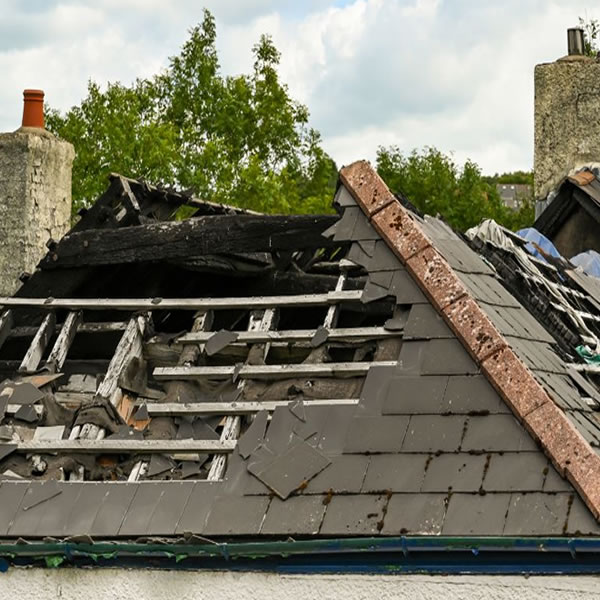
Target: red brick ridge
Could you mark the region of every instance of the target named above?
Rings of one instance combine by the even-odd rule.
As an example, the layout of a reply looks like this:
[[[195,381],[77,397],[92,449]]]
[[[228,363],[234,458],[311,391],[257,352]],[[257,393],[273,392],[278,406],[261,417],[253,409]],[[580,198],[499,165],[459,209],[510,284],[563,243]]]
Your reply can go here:
[[[571,482],[596,518],[600,521],[600,458],[512,349],[465,287],[449,264],[436,249],[419,224],[395,197],[370,164],[366,161],[358,161],[340,170],[341,180],[380,235],[405,266],[496,389],[515,415],[539,444],[559,472]]]

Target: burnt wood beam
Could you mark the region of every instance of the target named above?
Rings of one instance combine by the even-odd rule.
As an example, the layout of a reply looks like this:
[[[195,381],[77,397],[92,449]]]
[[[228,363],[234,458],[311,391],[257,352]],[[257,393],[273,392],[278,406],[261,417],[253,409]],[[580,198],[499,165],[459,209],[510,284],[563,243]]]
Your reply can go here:
[[[284,216],[224,215],[220,216],[205,216],[186,220],[112,229],[94,229],[74,232],[65,236],[57,246],[40,262],[39,267],[45,270],[81,266],[132,263],[175,259],[193,255],[199,256],[205,254],[247,252],[263,252],[322,248],[340,244],[324,237],[320,234],[336,222],[338,216],[306,216],[302,215]]]

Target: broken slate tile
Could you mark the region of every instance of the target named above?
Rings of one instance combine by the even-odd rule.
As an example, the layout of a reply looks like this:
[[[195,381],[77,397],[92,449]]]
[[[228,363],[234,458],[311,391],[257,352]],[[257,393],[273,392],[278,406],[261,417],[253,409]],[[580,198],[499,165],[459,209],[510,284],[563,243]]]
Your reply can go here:
[[[133,416],[133,420],[138,421],[144,421],[149,419],[149,414],[148,409],[146,404],[145,403],[141,405],[137,408],[137,409]]]
[[[37,427],[34,433],[33,440],[59,440],[63,439],[65,429],[65,425],[60,426]]]
[[[329,336],[329,330],[323,326],[318,327],[310,341],[310,347],[315,348],[320,346],[326,342]]]
[[[331,461],[304,441],[289,448],[258,473],[254,473],[257,478],[274,491],[280,498],[285,499],[305,482],[307,482],[329,465]]]
[[[306,422],[305,406],[302,400],[297,400],[289,405],[289,410],[299,419],[304,422]]]
[[[267,426],[269,413],[265,410],[258,413],[248,428],[239,439],[237,445],[238,451],[241,456],[246,459],[263,442]]]
[[[580,499],[577,495],[574,495],[573,502],[570,508],[566,531],[565,533],[573,535],[600,535],[600,526],[590,511]]]
[[[13,435],[14,431],[12,427],[7,425],[2,425],[4,426],[0,426],[0,440],[7,441],[9,441],[13,439]]]
[[[361,302],[365,304],[384,298],[391,294],[387,287],[380,286],[373,283],[369,280],[366,284],[360,299]]]
[[[352,240],[361,241],[365,240],[369,241],[373,241],[381,239],[379,235],[369,222],[367,218],[363,214],[359,214],[354,227],[351,237]]]
[[[239,375],[244,366],[244,364],[240,362],[235,364],[232,374],[232,382],[235,383],[237,382]],[[239,390],[235,390],[234,395],[235,396],[234,400],[224,400],[227,401],[235,401],[240,394],[241,394],[241,390],[237,389]]]
[[[0,444],[0,461],[11,454],[17,449],[18,445],[16,444]]]
[[[220,435],[211,427],[206,423],[202,417],[199,417],[194,420],[192,424],[193,432],[193,439],[198,440],[216,440],[220,439]]]
[[[9,400],[9,404],[21,404],[30,405],[35,403],[42,399],[45,395],[40,390],[30,383],[15,383],[11,382],[4,387],[0,393],[0,396],[6,396]]]
[[[0,487],[0,507],[3,507],[0,511],[0,535],[5,536],[15,519],[16,515],[20,512],[18,508],[31,484],[28,482],[15,482],[3,481]]]
[[[6,413],[6,411],[8,403],[8,398],[5,396],[0,396],[0,422],[2,421]]]
[[[389,289],[394,275],[394,271],[373,271],[369,273],[369,281],[374,284],[385,288]]]
[[[272,417],[267,430],[266,437],[266,444],[273,453],[281,453],[288,447],[294,433],[294,427],[298,424],[302,422],[298,417],[291,412],[287,406],[278,406],[273,412]]]
[[[178,426],[176,437],[177,440],[188,439],[194,439],[194,429],[191,422],[187,420],[182,420]]]
[[[295,496],[283,501],[275,497],[271,502],[267,511],[261,530],[261,534],[286,535],[314,535],[318,533],[326,507],[320,496]]]
[[[350,193],[344,185],[340,185],[337,191],[333,203],[343,208],[350,207],[357,207],[356,202]]]
[[[238,337],[238,333],[222,329],[210,337],[205,344],[205,351],[208,356],[211,356],[219,352],[232,343],[236,341]]]
[[[408,272],[404,269],[398,269],[394,274],[389,290],[389,294],[396,296],[396,304],[407,304],[428,303],[427,299],[421,290]]]
[[[173,469],[174,465],[173,461],[165,455],[157,454],[152,454],[149,464],[148,470],[145,476],[150,477],[164,473]]]
[[[384,520],[382,533],[396,535],[403,534],[436,535],[440,533],[444,519],[446,494],[395,494],[390,498]]]
[[[38,415],[33,405],[22,405],[15,413],[14,418],[28,423],[38,422]]]
[[[430,304],[416,304],[412,306],[408,320],[404,329],[404,339],[410,339],[454,338],[454,335],[442,318]]]
[[[182,479],[187,479],[193,476],[197,475],[201,473],[201,463],[196,461],[182,461],[181,466],[181,475]],[[208,458],[208,455],[202,455],[205,456]]]
[[[346,207],[340,219],[336,224],[336,231],[333,239],[336,241],[344,241],[351,240],[354,229],[361,210],[358,206],[351,206]]]

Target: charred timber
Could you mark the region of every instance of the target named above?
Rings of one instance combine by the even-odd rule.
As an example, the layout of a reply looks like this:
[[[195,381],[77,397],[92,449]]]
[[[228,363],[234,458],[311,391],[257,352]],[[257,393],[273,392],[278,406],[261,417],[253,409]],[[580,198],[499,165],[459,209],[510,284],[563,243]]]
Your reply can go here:
[[[281,216],[224,215],[200,217],[177,222],[168,222],[112,229],[92,229],[74,232],[64,237],[54,250],[43,259],[39,266],[44,270],[82,266],[130,263],[176,259],[192,255],[245,252],[263,252],[322,248],[340,244],[323,237],[321,233],[337,220],[337,216]]]

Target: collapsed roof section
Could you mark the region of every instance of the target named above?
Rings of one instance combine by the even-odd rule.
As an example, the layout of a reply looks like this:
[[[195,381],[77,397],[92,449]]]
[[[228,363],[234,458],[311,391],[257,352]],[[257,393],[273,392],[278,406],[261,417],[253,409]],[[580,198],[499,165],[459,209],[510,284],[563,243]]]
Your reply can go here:
[[[16,297],[3,299],[1,369],[7,379],[0,390],[3,442],[0,448],[0,536],[11,538],[90,536],[95,538],[276,536],[441,535],[595,535],[600,530],[580,496],[596,514],[596,455],[578,431],[598,432],[589,390],[568,371],[552,337],[502,284],[495,270],[440,221],[411,214],[389,191],[367,163],[357,163],[343,170],[336,201],[342,218],[207,214],[182,222],[139,222],[106,218],[112,225],[98,228],[93,208],[72,233],[57,244]],[[129,184],[143,213],[145,203]]]

